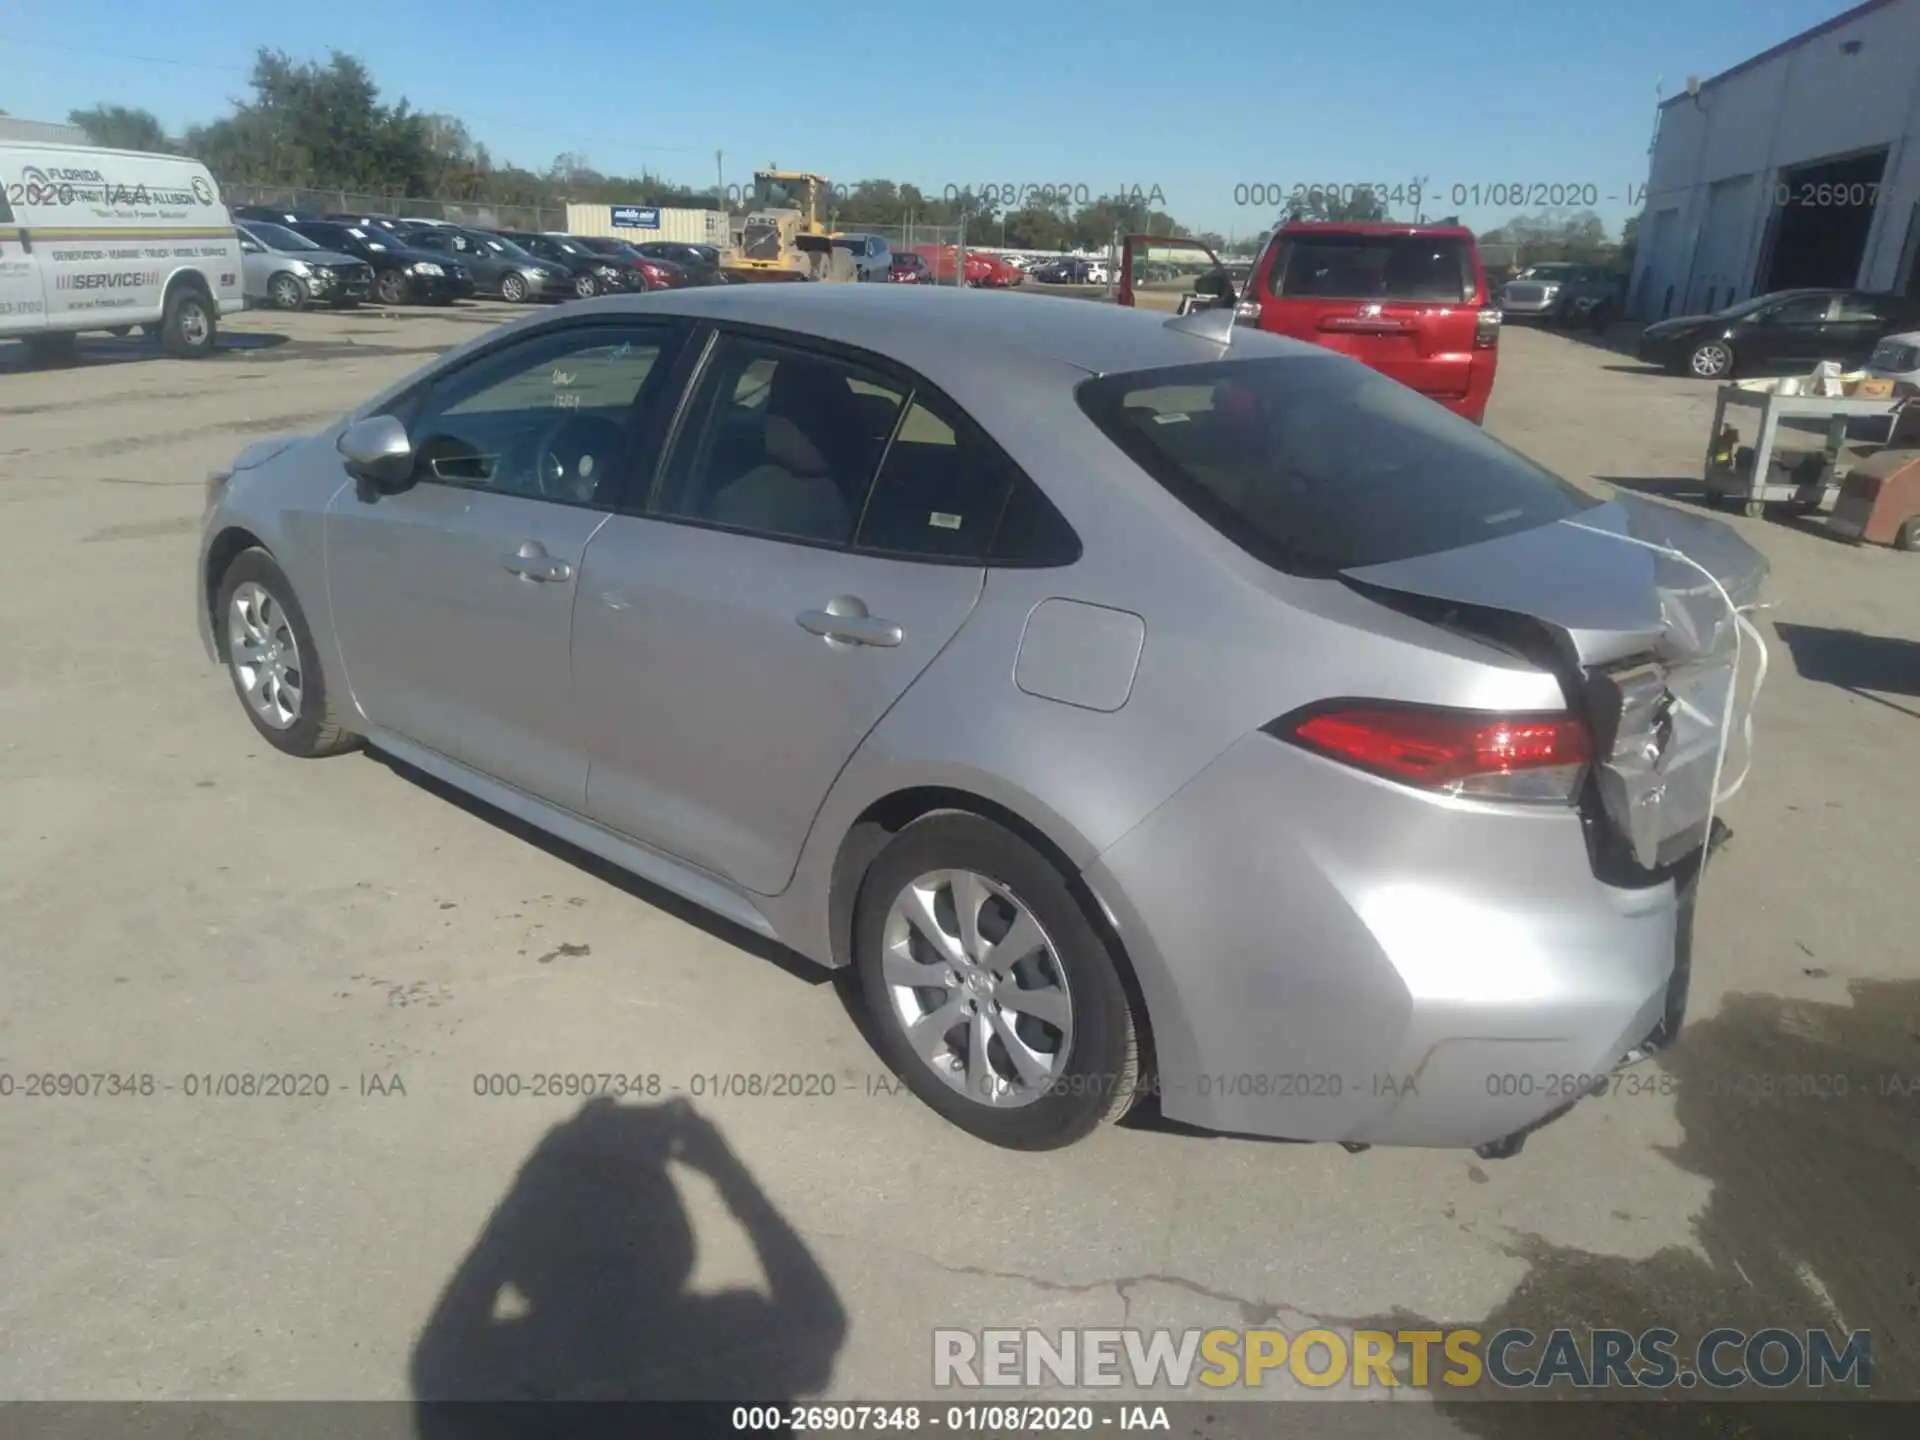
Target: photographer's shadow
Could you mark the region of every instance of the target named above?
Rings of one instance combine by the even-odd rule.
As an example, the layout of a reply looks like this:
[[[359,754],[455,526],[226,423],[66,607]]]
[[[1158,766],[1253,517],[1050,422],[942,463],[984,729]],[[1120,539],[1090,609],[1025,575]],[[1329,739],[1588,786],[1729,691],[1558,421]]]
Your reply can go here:
[[[444,1292],[414,1348],[411,1376],[421,1440],[450,1440],[517,1428],[501,1410],[557,1402],[705,1401],[777,1403],[823,1389],[846,1330],[846,1315],[825,1273],[711,1124],[682,1099],[642,1106],[595,1099],[549,1133],[528,1160]],[[706,1174],[751,1241],[768,1289],[689,1294],[697,1253],[696,1234],[668,1167],[669,1160]]]

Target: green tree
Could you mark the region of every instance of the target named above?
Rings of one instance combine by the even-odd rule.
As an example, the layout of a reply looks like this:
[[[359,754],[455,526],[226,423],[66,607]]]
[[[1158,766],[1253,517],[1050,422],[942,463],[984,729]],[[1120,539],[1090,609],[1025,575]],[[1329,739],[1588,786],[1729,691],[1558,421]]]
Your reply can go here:
[[[224,180],[331,188],[377,194],[422,195],[442,170],[428,140],[439,118],[416,114],[404,99],[392,107],[381,103],[378,88],[361,60],[334,50],[326,63],[297,62],[281,51],[259,50],[249,82],[253,97],[237,104],[233,115],[189,132],[189,147]]]
[[[161,153],[168,153],[177,148],[156,116],[144,109],[113,105],[102,105],[87,109],[69,111],[68,122],[84,130],[93,144],[106,148]]]

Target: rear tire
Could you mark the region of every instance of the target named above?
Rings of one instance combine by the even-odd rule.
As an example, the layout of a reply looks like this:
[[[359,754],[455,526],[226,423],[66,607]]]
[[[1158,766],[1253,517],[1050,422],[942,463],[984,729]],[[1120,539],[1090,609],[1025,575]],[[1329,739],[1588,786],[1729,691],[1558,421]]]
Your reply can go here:
[[[171,291],[166,300],[160,332],[161,349],[173,358],[198,359],[212,354],[217,342],[217,309],[208,295],[200,288],[182,284]]]
[[[259,735],[281,752],[301,758],[318,758],[355,748],[359,739],[344,728],[326,686],[313,634],[290,583],[269,552],[256,546],[237,555],[221,579],[213,622],[217,646],[244,710]]]
[[[969,1134],[1007,1149],[1042,1150],[1065,1147],[1124,1114],[1141,1094],[1139,1045],[1135,1020],[1115,961],[1056,867],[1024,840],[978,815],[946,811],[917,820],[894,836],[866,873],[856,904],[853,937],[854,965],[882,1058],[923,1102]],[[1002,958],[996,947],[1019,927],[1019,953]],[[950,1014],[944,1029],[909,1030],[916,1022],[937,1027]],[[1016,1043],[1026,1063],[1015,1062]]]

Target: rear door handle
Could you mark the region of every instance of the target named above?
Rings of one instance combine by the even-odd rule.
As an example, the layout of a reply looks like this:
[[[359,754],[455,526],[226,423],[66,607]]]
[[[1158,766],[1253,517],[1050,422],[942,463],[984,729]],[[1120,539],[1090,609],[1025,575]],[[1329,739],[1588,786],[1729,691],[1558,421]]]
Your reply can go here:
[[[528,581],[542,583],[564,583],[572,577],[572,568],[567,562],[550,557],[538,540],[525,540],[516,550],[503,556],[502,561],[504,568]]]
[[[840,596],[829,602],[825,608],[802,611],[796,618],[802,628],[831,642],[881,647],[894,647],[902,643],[904,632],[899,624],[870,615],[863,601],[855,596]]]

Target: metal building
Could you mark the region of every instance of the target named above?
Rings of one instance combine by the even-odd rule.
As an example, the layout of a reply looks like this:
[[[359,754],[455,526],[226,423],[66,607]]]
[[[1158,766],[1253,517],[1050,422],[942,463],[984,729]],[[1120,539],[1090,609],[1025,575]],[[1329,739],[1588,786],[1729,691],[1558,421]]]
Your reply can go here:
[[[1662,103],[1654,145],[1628,308],[1640,320],[1714,310],[1753,295],[1799,286],[1850,286],[1920,295],[1915,250],[1920,238],[1920,0],[1870,0]]]

